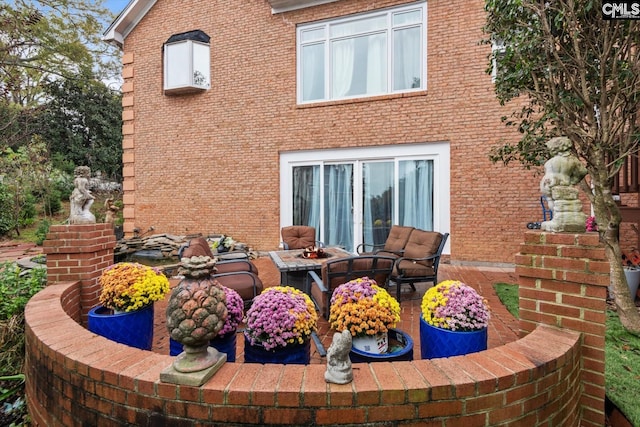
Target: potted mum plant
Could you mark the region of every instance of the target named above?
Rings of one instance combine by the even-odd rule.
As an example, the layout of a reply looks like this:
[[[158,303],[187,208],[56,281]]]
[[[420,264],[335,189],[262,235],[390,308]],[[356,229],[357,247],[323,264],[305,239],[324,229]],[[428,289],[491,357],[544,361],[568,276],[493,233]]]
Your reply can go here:
[[[88,321],[89,330],[117,342],[143,349],[151,350],[153,335],[153,321],[154,317],[153,302],[163,299],[169,291],[169,282],[167,278],[159,269],[132,262],[121,262],[106,268],[102,273],[99,279],[101,289],[99,300],[101,304],[90,310]]]
[[[423,359],[452,356],[466,354],[484,350],[487,348],[487,329],[489,321],[489,311],[486,301],[471,287],[459,281],[448,280],[439,283],[427,290],[422,300],[421,307],[420,327],[421,355]]]
[[[339,286],[334,290],[331,300],[329,321],[331,328],[338,332],[349,330],[352,335],[352,351],[350,355],[353,362],[370,361],[378,360],[377,354],[381,360],[412,360],[413,342],[409,336],[394,328],[400,320],[400,304],[385,289],[377,285],[376,281],[367,277],[362,277],[347,282]],[[390,341],[394,344],[390,350]],[[394,339],[390,340],[390,333]]]
[[[236,358],[236,334],[238,326],[242,323],[244,316],[244,303],[237,291],[222,285],[218,285],[224,290],[226,301],[227,315],[224,325],[216,337],[211,340],[209,345],[221,352],[227,354],[227,362],[235,362]],[[183,351],[183,345],[170,337],[170,355],[175,356],[179,354]]]
[[[245,362],[256,363],[308,364],[310,360],[310,340],[312,333],[317,332],[317,314],[314,306],[308,295],[295,288],[287,286],[277,286],[268,288],[255,298],[251,306],[246,313],[246,324],[244,333],[245,343]]]

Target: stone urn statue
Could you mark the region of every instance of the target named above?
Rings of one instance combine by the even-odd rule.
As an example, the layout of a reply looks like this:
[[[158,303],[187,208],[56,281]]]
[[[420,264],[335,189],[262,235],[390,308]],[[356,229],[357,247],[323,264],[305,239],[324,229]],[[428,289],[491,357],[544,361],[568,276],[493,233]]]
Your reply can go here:
[[[209,341],[214,338],[223,327],[227,316],[226,295],[220,284],[209,276],[215,271],[216,259],[205,256],[196,256],[189,258],[182,258],[179,273],[185,277],[172,291],[166,311],[167,319],[167,327],[171,338],[183,345],[184,351],[176,357],[172,366],[161,374],[161,381],[189,385],[201,385],[213,375],[226,361],[226,354],[218,352],[215,348],[209,346]]]
[[[553,232],[586,232],[586,215],[582,210],[582,203],[579,199],[579,190],[575,187],[587,174],[587,170],[577,157],[571,153],[572,142],[566,137],[557,137],[549,140],[546,145],[552,157],[544,164],[545,173],[540,183],[540,188],[543,195],[547,196],[549,206],[553,214],[552,220],[542,222],[541,229]]]

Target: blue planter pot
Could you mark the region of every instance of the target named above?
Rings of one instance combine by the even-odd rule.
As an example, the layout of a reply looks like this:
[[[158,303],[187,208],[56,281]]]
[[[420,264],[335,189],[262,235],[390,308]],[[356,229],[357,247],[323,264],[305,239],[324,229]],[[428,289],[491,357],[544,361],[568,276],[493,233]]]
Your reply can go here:
[[[478,331],[464,332],[452,331],[435,327],[428,324],[421,316],[420,319],[420,331],[421,355],[422,359],[427,359],[456,356],[482,351],[487,349],[487,328]]]
[[[236,356],[236,351],[237,335],[235,331],[222,336],[218,336],[210,341],[209,345],[222,353],[226,353],[228,362],[235,362]],[[181,343],[170,338],[170,356],[176,356],[183,352],[183,346]]]
[[[88,329],[92,332],[119,343],[146,350],[151,350],[153,341],[154,313],[153,303],[139,310],[121,313],[113,313],[108,309],[102,306],[97,306],[90,310],[88,316]]]
[[[389,352],[380,354],[366,352],[352,347],[350,354],[351,363],[361,363],[387,361],[409,361],[413,360],[413,353],[414,343],[412,338],[404,332],[398,329],[390,329],[388,333],[389,345]]]
[[[268,363],[289,364],[310,364],[310,339],[303,344],[297,344],[284,347],[278,347],[272,350],[266,350],[261,346],[255,345],[251,345],[247,337],[243,335],[245,340],[244,353],[244,359],[245,363],[260,363],[264,364]]]

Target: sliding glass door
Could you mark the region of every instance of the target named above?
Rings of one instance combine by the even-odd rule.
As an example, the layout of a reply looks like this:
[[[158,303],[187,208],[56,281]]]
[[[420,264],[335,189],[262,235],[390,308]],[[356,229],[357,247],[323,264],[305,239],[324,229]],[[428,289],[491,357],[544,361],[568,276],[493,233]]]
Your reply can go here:
[[[391,158],[371,160],[354,159],[340,162],[321,161],[308,165],[291,165],[292,194],[291,205],[291,222],[296,225],[310,225],[316,228],[317,238],[329,246],[340,246],[353,251],[359,243],[382,244],[386,241],[391,225],[396,224],[432,230],[434,226],[434,161],[430,159],[413,159]]]
[[[363,162],[362,167],[362,199],[363,203],[362,230],[362,238],[363,242],[374,244],[383,244],[386,240],[390,227],[393,222],[394,206],[394,162],[388,161],[382,161],[378,162]]]
[[[350,163],[342,164],[329,164],[324,166],[324,201],[323,242],[328,246],[340,246],[350,250],[353,246],[354,240],[354,209],[353,186],[353,175],[354,165]]]

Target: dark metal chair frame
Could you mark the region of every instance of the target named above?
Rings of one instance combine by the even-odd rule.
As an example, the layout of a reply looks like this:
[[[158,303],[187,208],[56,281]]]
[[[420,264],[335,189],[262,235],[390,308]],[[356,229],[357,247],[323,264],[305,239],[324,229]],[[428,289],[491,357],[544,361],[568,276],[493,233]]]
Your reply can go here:
[[[309,295],[319,311],[321,306],[311,293],[311,287],[313,283],[316,283],[321,292],[326,295],[329,302],[336,286],[332,287],[331,284],[334,278],[341,278],[341,284],[357,278],[366,277],[373,279],[376,277],[384,276],[384,283],[377,283],[382,287],[386,287],[386,283],[393,268],[395,258],[387,256],[369,255],[361,255],[327,262],[323,268],[326,269],[326,277],[327,283],[324,283],[321,277],[314,271],[309,271],[306,279],[305,290]],[[330,304],[327,303],[322,314],[327,320],[329,317]],[[344,265],[346,263],[346,269],[335,270],[335,267]],[[365,268],[361,268],[361,265],[367,263],[368,260],[372,263]],[[380,261],[388,261],[384,266]]]
[[[437,285],[438,269],[443,250],[450,233],[444,233],[436,253],[420,258],[400,257],[396,259],[393,271],[388,280],[388,285],[393,281],[396,285],[396,298],[399,303],[401,300],[401,286],[408,283],[415,292],[415,283],[426,282],[432,282]],[[433,274],[424,276],[405,276],[404,270],[397,267],[403,261],[410,261],[414,263],[432,260],[433,262],[432,266],[433,270]],[[395,275],[394,274],[397,270],[399,274]]]

